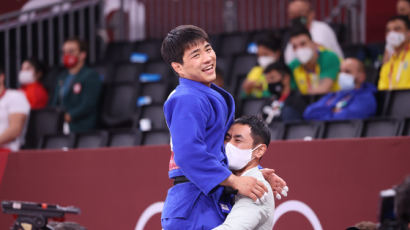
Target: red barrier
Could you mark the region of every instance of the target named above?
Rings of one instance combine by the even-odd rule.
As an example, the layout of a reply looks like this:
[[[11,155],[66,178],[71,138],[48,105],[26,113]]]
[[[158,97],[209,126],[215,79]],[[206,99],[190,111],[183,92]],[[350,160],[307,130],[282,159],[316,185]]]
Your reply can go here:
[[[63,205],[74,205],[81,208],[82,214],[78,216],[69,215],[68,219],[83,224],[91,230],[119,229],[123,230],[144,229],[160,229],[160,214],[155,212],[161,209],[161,204],[171,183],[167,178],[169,155],[169,145],[168,146],[145,147],[63,151],[25,151],[10,154],[0,191],[0,200],[22,200],[55,203]],[[276,218],[279,217],[275,225],[275,230],[290,229],[341,229],[363,220],[377,221],[379,195],[379,191],[401,182],[405,175],[410,173],[410,138],[396,138],[392,139],[364,139],[303,142],[293,141],[272,143],[262,162],[262,166],[274,168],[288,182],[290,189],[288,198],[276,203]],[[0,229],[7,229],[12,223],[12,216],[0,214]],[[136,228],[138,221],[143,228]],[[311,222],[318,226],[313,228]]]
[[[1,186],[3,174],[5,169],[8,157],[8,155],[10,151],[11,150],[5,149],[1,149],[0,147],[0,184]]]

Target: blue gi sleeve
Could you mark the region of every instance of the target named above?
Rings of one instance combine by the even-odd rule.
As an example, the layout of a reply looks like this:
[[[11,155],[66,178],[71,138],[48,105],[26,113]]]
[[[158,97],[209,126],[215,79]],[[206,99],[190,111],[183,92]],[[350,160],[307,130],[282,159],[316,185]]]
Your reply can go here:
[[[205,194],[209,194],[210,191],[217,186],[232,174],[230,170],[221,163],[216,157],[221,153],[212,153],[207,151],[206,134],[206,126],[210,111],[207,107],[206,102],[195,96],[185,96],[174,97],[165,105],[164,110],[171,135],[175,163],[180,167],[186,177],[200,189]]]
[[[362,119],[367,118],[374,114],[375,114],[377,108],[377,104],[375,99],[372,93],[365,93],[367,94],[362,94],[358,95],[352,100],[349,103],[346,107],[339,112],[333,114],[333,119],[337,120],[356,119]]]
[[[329,99],[329,98],[333,96],[332,94],[328,94],[323,97],[318,101],[310,105],[306,108],[304,112],[303,117],[305,120],[327,120],[331,118],[332,116],[332,108],[331,106],[327,106],[326,104]]]

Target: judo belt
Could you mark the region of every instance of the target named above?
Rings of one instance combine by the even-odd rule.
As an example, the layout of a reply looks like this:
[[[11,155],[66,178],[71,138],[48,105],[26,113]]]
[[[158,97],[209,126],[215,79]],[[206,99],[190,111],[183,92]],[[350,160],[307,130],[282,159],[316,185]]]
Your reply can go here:
[[[184,176],[178,176],[174,178],[174,180],[173,184],[176,185],[182,183],[184,183],[189,182],[188,178],[187,178]]]
[[[190,182],[188,178],[184,176],[178,176],[174,178],[174,180],[173,184],[175,185],[183,183]],[[235,194],[235,196],[238,192],[239,191],[227,186],[225,186],[224,189],[224,193],[227,194]]]

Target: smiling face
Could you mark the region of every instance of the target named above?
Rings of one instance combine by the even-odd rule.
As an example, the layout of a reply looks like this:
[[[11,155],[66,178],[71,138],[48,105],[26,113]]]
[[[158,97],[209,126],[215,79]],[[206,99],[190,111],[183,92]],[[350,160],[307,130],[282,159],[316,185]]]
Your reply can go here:
[[[206,40],[201,40],[192,44],[192,45],[185,49],[182,60],[182,63],[174,62],[171,63],[172,68],[177,72],[179,76],[188,79],[202,83],[208,86],[210,85],[210,83],[216,79],[216,74],[215,70],[216,66],[216,55],[210,44]]]

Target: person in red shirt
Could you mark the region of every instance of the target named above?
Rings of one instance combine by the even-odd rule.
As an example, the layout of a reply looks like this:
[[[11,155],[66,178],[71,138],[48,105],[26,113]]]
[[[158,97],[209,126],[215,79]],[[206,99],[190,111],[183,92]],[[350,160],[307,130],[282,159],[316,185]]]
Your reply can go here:
[[[40,80],[44,73],[44,69],[38,61],[34,59],[28,59],[23,62],[19,74],[18,78],[21,88],[24,92],[29,102],[32,109],[39,109],[43,108],[47,105],[48,101],[48,93],[41,83],[40,84]]]

